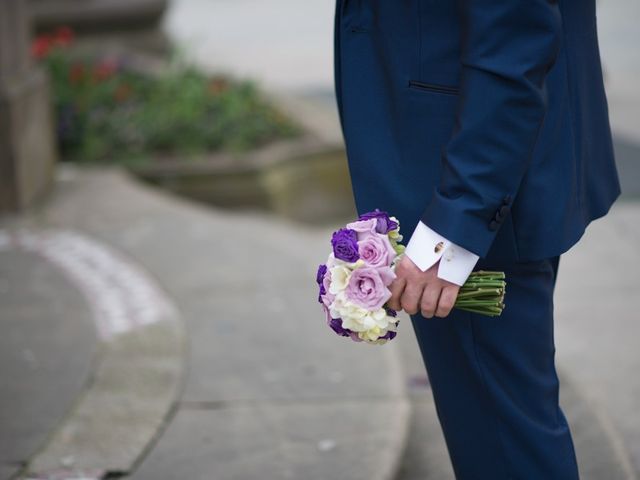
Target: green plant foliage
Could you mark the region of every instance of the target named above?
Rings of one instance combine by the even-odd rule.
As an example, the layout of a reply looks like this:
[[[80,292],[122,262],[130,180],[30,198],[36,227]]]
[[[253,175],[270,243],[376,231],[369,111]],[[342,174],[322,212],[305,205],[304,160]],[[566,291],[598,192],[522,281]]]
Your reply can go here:
[[[72,60],[63,48],[52,48],[39,58],[50,74],[56,115],[58,124],[58,139],[63,159],[81,162],[104,162],[139,163],[155,158],[182,156],[186,159],[203,153],[219,151],[240,152],[255,148],[275,140],[294,136],[300,133],[299,128],[263,98],[255,84],[249,81],[237,81],[221,76],[208,76],[193,68],[182,67],[157,76],[139,73],[121,62],[109,60]]]

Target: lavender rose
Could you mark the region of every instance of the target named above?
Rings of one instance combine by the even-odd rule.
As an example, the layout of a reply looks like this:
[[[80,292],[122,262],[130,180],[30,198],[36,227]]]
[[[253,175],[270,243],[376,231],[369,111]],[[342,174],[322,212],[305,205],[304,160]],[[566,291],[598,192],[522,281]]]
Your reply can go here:
[[[356,232],[357,234],[357,240],[360,241],[372,235],[376,235],[376,226],[377,222],[376,219],[371,219],[367,220],[363,220],[354,222],[347,224],[347,228]]]
[[[358,240],[357,234],[355,231],[348,228],[343,228],[333,233],[331,242],[333,247],[333,253],[336,258],[350,263],[355,262],[359,259],[357,239]]]
[[[387,212],[375,209],[375,211],[366,213],[362,215],[360,215],[359,220],[377,219],[376,227],[376,231],[382,234],[386,234],[390,231],[398,228],[398,223],[390,218]]]
[[[360,258],[363,259],[368,266],[375,267],[389,266],[396,256],[396,252],[389,240],[388,235],[375,233],[377,234],[370,235],[358,242],[358,246]]]
[[[378,310],[388,301],[391,296],[391,292],[387,287],[396,277],[392,269],[388,267],[374,268],[365,266],[354,270],[349,280],[345,293],[348,300],[361,307],[368,310]]]
[[[321,303],[328,308],[330,308],[336,296],[330,292],[331,276],[331,272],[329,269],[325,274],[323,280],[323,284],[321,288],[324,289],[324,293],[320,295]]]

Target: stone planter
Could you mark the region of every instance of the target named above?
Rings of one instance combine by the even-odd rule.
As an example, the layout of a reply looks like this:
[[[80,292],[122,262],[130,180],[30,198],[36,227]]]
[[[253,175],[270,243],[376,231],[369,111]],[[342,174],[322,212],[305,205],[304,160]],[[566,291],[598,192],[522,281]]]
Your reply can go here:
[[[318,223],[353,218],[354,209],[347,162],[342,146],[325,143],[312,136],[308,135],[297,140],[276,143],[248,154],[236,156],[219,154],[193,161],[183,160],[159,161],[152,166],[136,167],[130,170],[141,179],[180,195],[215,206],[270,211],[294,220]]]
[[[61,26],[70,26],[78,36],[72,48],[83,53],[107,53],[116,54],[125,52],[134,56],[148,55],[164,57],[170,50],[169,41],[159,26],[168,5],[169,0],[28,0],[30,19],[36,32],[46,32]]]
[[[39,28],[48,28],[60,25],[67,25],[80,30],[116,30],[127,28],[156,27],[167,7],[168,0],[29,0],[29,10],[34,23]]]

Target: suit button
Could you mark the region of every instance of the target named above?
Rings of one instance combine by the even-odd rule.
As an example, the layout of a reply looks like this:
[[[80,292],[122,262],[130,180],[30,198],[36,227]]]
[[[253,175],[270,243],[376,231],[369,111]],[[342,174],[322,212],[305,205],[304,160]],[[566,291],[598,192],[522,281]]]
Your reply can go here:
[[[503,200],[504,203],[507,204],[511,203],[512,200],[512,196],[510,195],[506,195]]]
[[[489,224],[489,229],[493,231],[497,230],[499,226],[499,224],[496,220],[492,220]]]
[[[506,217],[510,209],[511,208],[507,205],[503,205],[498,211],[498,215],[502,218]]]

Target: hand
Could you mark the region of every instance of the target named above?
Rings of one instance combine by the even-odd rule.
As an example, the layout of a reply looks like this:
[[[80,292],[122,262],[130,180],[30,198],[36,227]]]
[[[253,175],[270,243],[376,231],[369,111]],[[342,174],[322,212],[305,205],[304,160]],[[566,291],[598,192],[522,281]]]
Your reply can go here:
[[[405,255],[395,269],[396,278],[389,287],[393,295],[388,302],[389,307],[395,310],[402,310],[411,315],[416,314],[419,310],[425,318],[438,317],[446,317],[450,312],[457,298],[460,286],[440,278],[437,275],[439,261],[424,272],[420,269]]]

